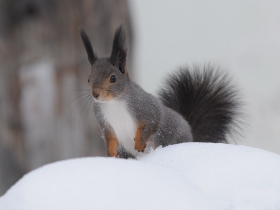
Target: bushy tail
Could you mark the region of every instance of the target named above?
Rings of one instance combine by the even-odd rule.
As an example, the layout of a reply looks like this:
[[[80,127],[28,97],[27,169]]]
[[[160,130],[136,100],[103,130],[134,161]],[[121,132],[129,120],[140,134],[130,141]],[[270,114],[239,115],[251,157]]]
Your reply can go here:
[[[212,143],[222,142],[227,143],[226,135],[231,134],[237,130],[238,124],[238,117],[240,109],[240,103],[236,93],[238,93],[230,80],[227,74],[215,69],[212,65],[207,65],[203,67],[194,66],[196,67],[182,69],[168,78],[166,85],[159,93],[160,98],[164,105],[180,113],[189,123],[192,129],[195,142],[214,142]]]

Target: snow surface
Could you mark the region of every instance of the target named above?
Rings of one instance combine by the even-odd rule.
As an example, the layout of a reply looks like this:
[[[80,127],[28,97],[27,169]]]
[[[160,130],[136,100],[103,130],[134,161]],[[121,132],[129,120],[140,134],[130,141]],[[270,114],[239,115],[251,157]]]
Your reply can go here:
[[[5,195],[0,198],[0,210],[73,210],[80,209],[84,210],[97,209],[162,209],[216,209],[280,209],[280,156],[270,152],[243,146],[205,143],[185,143],[158,149],[135,160],[127,160],[112,158],[82,158],[58,162],[44,166],[27,174],[10,189]]]
[[[205,193],[215,200],[222,200],[228,203],[229,209],[280,209],[280,155],[263,150],[239,145],[234,145],[206,143],[189,143],[187,144],[180,144],[169,147],[158,149],[154,152],[141,158],[142,161],[159,165],[184,175],[186,179],[197,185]]]

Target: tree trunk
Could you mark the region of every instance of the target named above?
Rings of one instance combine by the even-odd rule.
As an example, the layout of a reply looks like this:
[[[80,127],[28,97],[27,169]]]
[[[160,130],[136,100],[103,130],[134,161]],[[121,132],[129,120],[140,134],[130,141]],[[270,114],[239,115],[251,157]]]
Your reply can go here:
[[[62,0],[58,1],[52,0],[0,0],[0,111],[0,195],[4,193],[7,189],[25,173],[44,164],[54,161],[76,157],[101,155],[105,154],[104,144],[100,137],[99,129],[94,117],[89,98],[81,97],[71,101],[80,95],[87,93],[84,89],[88,89],[87,80],[90,70],[90,65],[87,60],[86,53],[79,35],[80,28],[84,28],[90,36],[94,50],[99,56],[110,55],[114,32],[121,23],[127,27],[128,36],[132,37],[128,3],[124,0]]]

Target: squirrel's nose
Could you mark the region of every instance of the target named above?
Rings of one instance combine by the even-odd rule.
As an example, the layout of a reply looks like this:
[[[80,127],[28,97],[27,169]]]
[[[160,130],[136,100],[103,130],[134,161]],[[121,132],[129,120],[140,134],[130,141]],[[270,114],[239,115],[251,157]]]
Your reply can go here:
[[[91,95],[96,99],[99,97],[100,93],[99,91],[95,91],[92,87],[91,91]],[[99,93],[98,94],[98,92],[99,92]]]
[[[97,99],[98,98],[100,94],[98,93],[99,94],[96,93],[91,94],[93,95],[93,97]]]

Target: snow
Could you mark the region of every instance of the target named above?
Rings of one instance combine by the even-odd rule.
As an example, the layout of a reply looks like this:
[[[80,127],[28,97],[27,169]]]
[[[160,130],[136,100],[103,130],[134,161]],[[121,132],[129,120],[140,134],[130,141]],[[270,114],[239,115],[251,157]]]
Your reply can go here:
[[[147,155],[139,156],[137,160],[127,160],[112,158],[83,158],[57,162],[42,167],[27,174],[10,189],[5,195],[0,198],[0,210],[51,210],[62,209],[73,210],[80,209],[84,210],[97,209],[178,209],[247,209],[280,209],[280,156],[276,154],[262,150],[244,146],[204,143],[185,143],[162,148],[158,148]]]
[[[145,162],[153,163],[177,172],[184,175],[187,179],[198,186],[205,193],[215,200],[222,200],[228,203],[228,206],[234,209],[280,209],[280,156],[276,154],[259,149],[255,149],[248,147],[239,145],[215,144],[189,143],[176,145],[157,150],[139,159]]]
[[[209,209],[221,209],[195,186],[181,175],[160,167],[134,160],[126,160],[111,158],[84,158],[59,162],[47,165],[24,176],[15,186],[11,188],[3,198],[1,198],[0,205],[0,210],[59,210],[64,209],[71,210],[84,209],[82,210],[99,209],[121,209],[125,210],[138,209],[169,209],[173,208],[178,209],[204,209],[209,206]],[[202,199],[203,203],[199,200]]]

